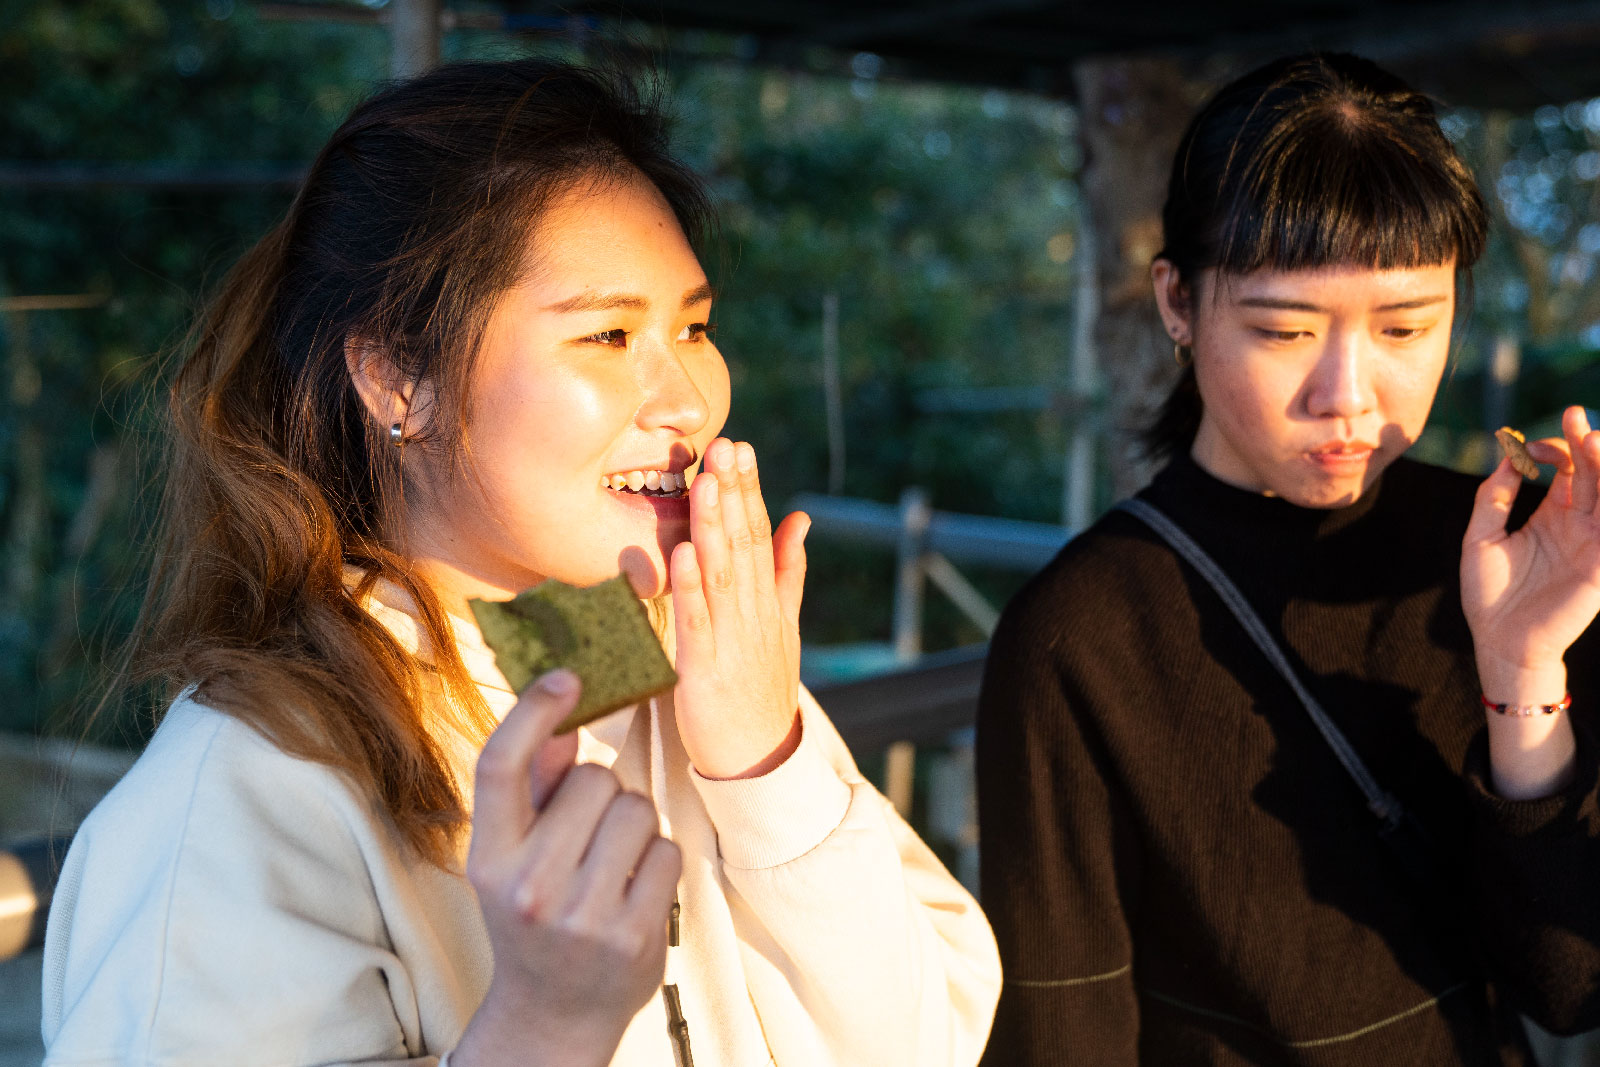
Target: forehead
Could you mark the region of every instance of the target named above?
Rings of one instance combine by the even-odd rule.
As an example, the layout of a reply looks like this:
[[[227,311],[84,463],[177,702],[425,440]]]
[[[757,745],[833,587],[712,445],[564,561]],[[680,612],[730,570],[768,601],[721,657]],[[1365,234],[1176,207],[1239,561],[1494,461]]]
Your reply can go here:
[[[1455,292],[1455,265],[1453,261],[1440,264],[1396,269],[1382,269],[1343,265],[1293,270],[1262,269],[1245,274],[1215,272],[1215,298],[1217,303],[1242,307],[1283,305],[1287,311],[1301,305],[1308,310],[1348,306],[1370,308],[1419,303],[1435,304],[1451,300]]]
[[[576,288],[613,289],[667,285],[680,290],[704,282],[704,274],[676,216],[660,190],[642,176],[583,178],[558,194],[545,209],[529,235],[527,283],[533,287],[571,290]]]

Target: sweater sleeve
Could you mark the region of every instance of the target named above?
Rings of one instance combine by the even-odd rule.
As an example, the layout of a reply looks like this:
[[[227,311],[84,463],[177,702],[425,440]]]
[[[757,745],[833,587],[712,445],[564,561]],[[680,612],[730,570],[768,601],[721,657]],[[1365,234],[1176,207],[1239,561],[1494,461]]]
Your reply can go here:
[[[279,1067],[339,1064],[434,1067],[439,1057],[424,1053],[409,976],[390,946],[353,823],[361,814],[360,801],[329,768],[291,758],[233,719],[181,702],[143,757],[79,830],[65,862],[47,930],[42,1023],[49,1067],[108,1067],[112,1065]]]
[[[1073,1063],[1134,1067],[1139,1063],[1139,1009],[1133,982],[1133,949],[1127,912],[1137,889],[1137,833],[1083,717],[1084,696],[1069,699],[1069,680],[1052,646],[1059,624],[1047,606],[1036,598],[1013,603],[993,638],[980,699],[976,756],[979,802],[983,902],[994,925],[1006,978],[985,1064],[1002,1067]]]
[[[807,692],[802,691],[803,742],[783,765],[761,778],[729,782],[694,779],[716,831],[732,917],[744,949],[747,983],[772,1048],[796,1051],[778,1067],[872,1064],[876,1067],[967,1067],[976,1063],[988,1033],[1000,980],[994,937],[976,903],[857,768],[831,722]]]
[[[1548,797],[1524,801],[1508,801],[1491,791],[1486,733],[1478,736],[1468,754],[1468,787],[1475,811],[1474,887],[1477,922],[1492,972],[1520,1010],[1551,1032],[1569,1034],[1600,1027],[1600,907],[1595,906],[1600,885],[1600,740],[1594,732],[1592,703],[1600,694],[1574,671],[1573,724],[1578,742],[1576,774],[1567,788]],[[1579,693],[1588,697],[1589,705],[1581,704]]]

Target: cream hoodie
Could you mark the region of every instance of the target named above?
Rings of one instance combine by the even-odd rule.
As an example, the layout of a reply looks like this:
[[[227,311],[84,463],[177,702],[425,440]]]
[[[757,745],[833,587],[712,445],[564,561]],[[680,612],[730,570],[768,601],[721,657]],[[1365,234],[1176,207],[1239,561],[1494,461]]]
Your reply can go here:
[[[286,755],[247,726],[184,695],[177,698],[141,759],[80,828],[64,865],[46,933],[42,1026],[49,1067],[137,1064],[153,1067],[296,1067],[345,1063],[441,1065],[487,991],[493,959],[473,890],[462,875],[419,860],[403,846],[386,817],[331,768]],[[696,1067],[913,1067],[975,1064],[984,1046],[1001,980],[993,934],[976,904],[859,771],[827,716],[802,690],[803,742],[784,764],[757,780],[711,781],[695,773],[677,735],[670,697],[607,717],[580,732],[580,759],[611,766],[626,788],[650,795],[683,857],[681,947],[670,950],[669,979],[678,985]],[[612,1067],[675,1067],[660,993],[630,1022]],[[473,624],[454,619],[461,655],[497,717],[515,700]],[[372,611],[413,648],[418,645],[416,624],[407,613],[373,602]],[[455,771],[470,798],[474,751],[457,750]]]

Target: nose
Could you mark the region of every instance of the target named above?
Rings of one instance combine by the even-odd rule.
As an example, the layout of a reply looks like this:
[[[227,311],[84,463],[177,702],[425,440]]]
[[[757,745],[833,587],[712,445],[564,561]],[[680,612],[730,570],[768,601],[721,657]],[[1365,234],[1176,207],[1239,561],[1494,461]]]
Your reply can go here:
[[[1346,330],[1330,334],[1327,344],[1317,361],[1307,382],[1306,403],[1310,415],[1326,418],[1351,418],[1367,413],[1375,407],[1376,399],[1373,384],[1373,364],[1375,353],[1369,339],[1360,330]]]
[[[710,406],[701,381],[697,380],[698,360],[685,361],[673,344],[652,345],[642,361],[641,383],[644,398],[634,418],[640,428],[651,431],[666,429],[683,436],[694,435],[705,427],[711,416]]]

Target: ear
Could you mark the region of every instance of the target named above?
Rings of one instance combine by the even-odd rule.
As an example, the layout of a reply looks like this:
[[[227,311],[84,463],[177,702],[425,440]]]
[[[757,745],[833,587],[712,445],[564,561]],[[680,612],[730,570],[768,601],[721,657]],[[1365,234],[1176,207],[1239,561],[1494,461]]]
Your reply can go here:
[[[397,423],[402,425],[407,436],[419,431],[422,426],[414,424],[421,413],[415,404],[416,384],[401,373],[382,346],[356,337],[346,339],[344,349],[347,369],[354,387],[372,421],[386,434],[390,426]]]
[[[1188,281],[1182,278],[1176,265],[1168,259],[1158,258],[1151,265],[1151,278],[1160,316],[1169,335],[1176,344],[1187,346],[1193,344],[1193,291]]]

